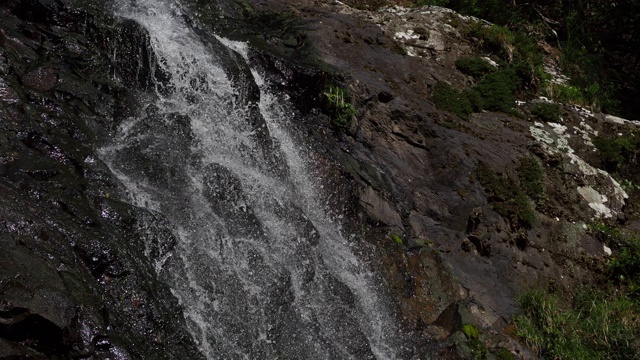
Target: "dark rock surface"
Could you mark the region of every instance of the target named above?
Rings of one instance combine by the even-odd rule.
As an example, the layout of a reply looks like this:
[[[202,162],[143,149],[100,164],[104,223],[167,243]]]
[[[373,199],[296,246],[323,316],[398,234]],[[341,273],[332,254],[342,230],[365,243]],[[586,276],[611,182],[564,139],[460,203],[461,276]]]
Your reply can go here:
[[[137,228],[138,210],[112,198],[120,191],[112,174],[95,155],[95,150],[121,118],[135,110],[133,89],[146,89],[149,76],[146,34],[134,24],[114,19],[102,12],[103,2],[82,2],[43,0],[10,0],[0,4],[1,33],[0,42],[0,358],[179,358],[201,358],[186,328],[182,311],[166,286],[158,281]],[[113,47],[118,47],[120,56],[113,57]]]
[[[385,277],[406,329],[415,336],[416,352],[433,352],[435,358],[459,358],[461,324],[474,323],[482,327],[488,348],[504,347],[526,359],[534,356],[507,335],[511,316],[518,311],[514,297],[528,286],[545,285],[558,289],[571,288],[588,281],[603,260],[603,247],[584,229],[603,208],[590,201],[606,195],[611,217],[638,227],[637,209],[630,208],[608,174],[600,172],[588,139],[597,131],[613,134],[633,124],[564,105],[562,125],[531,121],[527,103],[520,107],[527,120],[492,111],[472,115],[468,122],[435,108],[429,99],[434,84],[444,81],[461,88],[472,81],[454,68],[455,59],[474,52],[473,41],[465,39],[450,24],[423,23],[429,35],[408,45],[394,34],[402,23],[430,21],[428,15],[403,12],[372,13],[357,11],[333,1],[253,0],[256,11],[243,11],[236,2],[190,1],[188,6],[208,7],[196,29],[208,22],[228,37],[252,41],[252,64],[269,73],[273,86],[290,94],[299,111],[294,127],[311,146],[315,175],[331,193],[327,195],[338,213],[346,213],[345,228],[375,246],[362,252]],[[105,16],[106,2],[63,0],[7,0],[0,5],[0,341],[0,358],[201,358],[186,329],[181,308],[151,267],[151,259],[165,255],[173,244],[165,239],[145,250],[138,219],[155,217],[114,199],[122,197],[116,180],[94,152],[121,121],[137,111],[134,90],[147,91],[151,84],[146,34],[134,23]],[[481,184],[479,170],[486,166],[497,176],[516,178],[523,158],[532,158],[544,168],[545,197],[535,204],[537,222],[530,228],[496,210],[496,196]],[[323,86],[331,76],[347,86],[359,111],[346,129],[338,128],[321,111]],[[434,19],[453,22],[457,16],[436,11]],[[303,20],[302,26],[292,20],[286,11]],[[256,96],[251,89],[245,94],[248,103]],[[163,219],[141,222],[162,224]]]
[[[622,190],[608,174],[599,169],[590,140],[598,131],[612,133],[611,124],[603,114],[592,114],[578,107],[563,106],[563,131],[554,123],[535,123],[528,110],[531,102],[519,106],[526,119],[495,112],[474,113],[468,122],[436,109],[430,100],[432,87],[438,82],[447,82],[460,88],[470,81],[455,68],[455,59],[478,52],[471,39],[465,39],[452,24],[458,26],[466,20],[453,13],[432,8],[412,11],[400,8],[374,12],[359,11],[334,1],[303,1],[255,0],[256,7],[265,11],[291,12],[305,21],[308,29],[306,40],[316,49],[318,58],[344,77],[342,83],[348,87],[358,111],[347,130],[332,127],[325,115],[303,114],[306,131],[315,150],[318,177],[335,192],[329,195],[336,207],[351,215],[347,226],[378,248],[373,257],[392,288],[407,328],[429,339],[448,339],[443,343],[456,347],[455,334],[463,323],[476,323],[488,334],[488,348],[504,347],[521,357],[530,358],[535,356],[508,335],[510,318],[519,311],[515,298],[522,291],[535,286],[546,286],[557,289],[572,289],[590,281],[594,273],[604,262],[603,245],[587,233],[587,224],[607,218],[588,197],[584,188],[597,188],[596,193],[606,195],[610,219],[624,219],[630,212]],[[480,181],[480,170],[485,166],[502,178],[518,178],[519,164],[532,157],[543,168],[545,192],[535,204],[536,223],[529,227],[498,211],[495,199]],[[416,26],[427,28],[430,37],[409,42],[395,31]],[[465,356],[440,349],[439,356]],[[549,138],[540,137],[537,129],[544,130]],[[396,244],[395,235],[402,239],[403,245]]]

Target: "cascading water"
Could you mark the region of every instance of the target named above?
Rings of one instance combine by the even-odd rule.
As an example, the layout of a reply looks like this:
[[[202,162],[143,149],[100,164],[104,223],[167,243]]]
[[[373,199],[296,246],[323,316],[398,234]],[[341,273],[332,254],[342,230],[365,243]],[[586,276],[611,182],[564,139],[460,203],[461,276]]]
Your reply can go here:
[[[320,193],[307,173],[303,151],[286,132],[286,102],[269,92],[261,76],[247,66],[247,45],[216,38],[199,36],[185,23],[178,7],[171,1],[139,0],[120,4],[118,15],[138,22],[148,30],[157,65],[163,74],[142,114],[123,123],[112,143],[101,150],[101,156],[126,187],[133,203],[151,213],[147,226],[150,253],[155,253],[158,272],[168,283],[183,306],[189,329],[204,354],[210,359],[278,359],[398,358],[399,332],[377,285],[381,282],[352,252],[338,225],[324,211]],[[153,219],[163,219],[165,231]]]

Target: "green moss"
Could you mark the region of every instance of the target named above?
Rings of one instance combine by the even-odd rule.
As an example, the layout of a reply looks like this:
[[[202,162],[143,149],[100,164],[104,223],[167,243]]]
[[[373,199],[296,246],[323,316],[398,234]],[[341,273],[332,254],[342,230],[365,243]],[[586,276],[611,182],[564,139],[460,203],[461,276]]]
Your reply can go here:
[[[536,201],[540,200],[544,195],[545,191],[544,182],[544,172],[538,161],[532,157],[526,157],[521,159],[520,164],[517,170],[521,186],[526,195]]]
[[[492,204],[494,209],[501,215],[510,221],[512,226],[530,228],[536,223],[536,217],[533,208],[529,199],[518,183],[510,176],[495,173],[487,164],[483,163],[478,165],[477,173],[478,179],[485,189],[487,193],[488,199]]]
[[[558,104],[546,102],[540,102],[532,105],[530,110],[532,115],[539,119],[543,121],[551,122],[555,122],[559,121],[562,114],[562,107]]]
[[[468,119],[469,114],[473,111],[473,106],[467,97],[446,83],[438,83],[434,88],[432,98],[436,106],[440,109],[451,112],[464,119]]]
[[[467,75],[471,76],[475,78],[479,78],[495,70],[495,68],[484,59],[479,57],[464,57],[456,60],[455,64],[458,69],[459,70]]]

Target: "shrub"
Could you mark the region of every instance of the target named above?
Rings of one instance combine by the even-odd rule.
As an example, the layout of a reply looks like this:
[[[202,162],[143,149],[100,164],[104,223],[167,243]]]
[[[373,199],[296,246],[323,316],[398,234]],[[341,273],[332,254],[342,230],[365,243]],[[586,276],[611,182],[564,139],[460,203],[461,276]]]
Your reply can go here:
[[[615,170],[630,162],[640,150],[640,135],[632,133],[626,135],[615,137],[611,137],[599,136],[594,139],[593,143],[600,152],[604,166],[609,170]]]
[[[483,78],[473,89],[481,96],[483,105],[487,110],[508,111],[514,106],[514,92],[518,87],[518,80],[513,71],[506,69],[491,73],[490,73]]]
[[[468,119],[469,114],[473,111],[473,106],[467,97],[446,83],[437,83],[434,89],[432,98],[436,106],[441,109],[455,114],[464,119]]]
[[[574,86],[563,84],[551,83],[547,83],[545,90],[546,94],[548,97],[560,102],[567,103],[577,104],[587,106],[589,105],[585,100],[580,89]]]
[[[456,67],[462,72],[466,74],[475,78],[479,78],[486,74],[491,72],[496,69],[484,59],[479,57],[464,57],[459,59],[455,63]]]
[[[468,35],[479,39],[487,50],[493,52],[505,60],[510,62],[513,58],[513,54],[515,37],[514,33],[507,28],[502,26],[493,24],[491,25],[486,25],[480,22],[476,22],[471,24]]]
[[[468,100],[473,112],[479,112],[483,110],[484,110],[484,102],[481,95],[476,91],[473,89],[466,89],[462,91],[461,95],[467,100]]]
[[[555,122],[559,121],[562,114],[562,109],[560,105],[554,103],[544,102],[540,102],[532,105],[531,110],[532,115],[543,121],[551,122]]]

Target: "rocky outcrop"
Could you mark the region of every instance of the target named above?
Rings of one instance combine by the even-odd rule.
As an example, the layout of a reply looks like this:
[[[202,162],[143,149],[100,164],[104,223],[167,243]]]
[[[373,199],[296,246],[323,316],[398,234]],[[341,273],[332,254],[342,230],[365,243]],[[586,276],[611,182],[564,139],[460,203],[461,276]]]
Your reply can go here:
[[[567,290],[589,280],[608,250],[588,233],[585,226],[596,218],[637,225],[638,213],[623,186],[603,170],[592,143],[597,134],[615,134],[637,126],[637,122],[589,112],[579,107],[561,105],[561,118],[554,121],[534,119],[531,111],[534,101],[519,103],[524,119],[493,111],[474,114],[466,121],[436,108],[429,99],[436,84],[444,81],[461,89],[473,80],[455,69],[456,59],[481,52],[459,31],[469,19],[436,6],[415,10],[396,7],[374,12],[356,10],[336,1],[255,0],[255,12],[218,0],[193,26],[208,24],[232,38],[253,41],[251,59],[256,67],[270,73],[274,88],[289,92],[298,109],[293,127],[310,145],[315,173],[337,213],[346,214],[345,229],[374,246],[363,246],[362,253],[385,278],[397,305],[397,316],[411,335],[407,354],[451,358],[466,357],[462,324],[473,323],[482,328],[484,342],[490,351],[503,348],[526,359],[534,356],[508,335],[511,316],[519,311],[514,297],[526,287],[541,284]],[[9,0],[0,5],[0,243],[0,358],[201,358],[186,330],[181,308],[155,274],[151,260],[166,255],[173,245],[171,235],[144,246],[140,224],[163,224],[163,220],[114,199],[121,190],[109,170],[95,155],[95,150],[123,119],[137,112],[134,90],[149,90],[151,75],[164,76],[151,68],[146,35],[136,24],[106,16],[101,2],[32,0]],[[322,89],[329,78],[346,85],[359,112],[345,129],[336,127],[322,111]],[[534,198],[535,221],[524,223],[510,197],[524,164],[540,167],[543,192]],[[272,16],[286,10],[303,20],[304,27],[287,16]],[[184,6],[209,6],[195,0]],[[215,201],[226,200],[212,192]]]
[[[133,23],[114,19],[101,11],[102,3],[85,2],[77,7],[70,1],[12,0],[0,4],[1,33],[0,43],[0,358],[201,358],[186,329],[181,309],[167,287],[158,281],[137,227],[140,211],[113,198],[120,190],[113,176],[95,154],[96,148],[121,119],[136,109],[133,89],[145,89],[149,75],[146,34]]]
[[[327,184],[336,184],[336,176],[344,180],[332,196],[336,207],[343,207],[352,214],[351,228],[377,247],[380,266],[394,290],[406,327],[430,339],[449,339],[451,345],[462,323],[472,322],[486,330],[490,350],[504,347],[524,358],[534,356],[506,334],[511,316],[518,312],[515,296],[527,288],[540,285],[569,290],[591,279],[593,270],[602,264],[607,248],[588,234],[587,225],[598,220],[626,221],[630,215],[626,191],[600,166],[591,140],[599,133],[611,132],[611,126],[634,126],[633,122],[621,121],[574,106],[560,105],[561,117],[554,121],[539,121],[530,111],[539,100],[518,103],[522,117],[493,112],[475,113],[467,122],[435,108],[429,99],[434,85],[440,81],[464,88],[471,80],[455,68],[455,61],[466,55],[486,56],[461,30],[474,20],[435,6],[420,9],[384,8],[375,12],[357,10],[336,1],[305,1],[294,4],[273,0],[256,2],[260,7],[293,12],[308,22],[308,41],[315,45],[319,57],[343,77],[359,110],[347,129],[335,129],[324,116],[305,115],[318,159],[318,172]],[[488,187],[483,171],[505,184],[516,183],[526,162],[540,167],[544,192],[535,197],[535,223],[525,225],[512,213],[501,211],[500,195]]]

